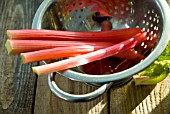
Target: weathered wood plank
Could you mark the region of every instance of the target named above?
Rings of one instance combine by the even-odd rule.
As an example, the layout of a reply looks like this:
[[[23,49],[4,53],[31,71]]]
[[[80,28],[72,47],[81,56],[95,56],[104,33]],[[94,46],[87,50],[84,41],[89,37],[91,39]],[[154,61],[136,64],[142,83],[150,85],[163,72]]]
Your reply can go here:
[[[60,99],[53,94],[49,89],[47,82],[47,76],[41,76],[43,77],[38,77],[37,91],[36,95],[35,104],[35,114],[75,114],[107,114],[108,112],[108,102],[107,93],[96,99],[88,102],[77,103],[67,102]],[[94,90],[94,88],[82,83],[78,82],[74,82],[67,79],[63,77],[57,77],[57,83],[61,89],[62,89],[70,93],[81,94],[90,92]]]
[[[33,113],[34,101],[35,94],[36,78],[35,74],[33,74],[31,68],[34,64],[30,64],[24,65],[21,64],[21,60],[19,56],[9,56],[4,46],[7,38],[6,31],[6,30],[11,29],[20,29],[31,28],[31,25],[33,17],[35,12],[42,0],[1,0],[0,5],[0,61],[0,110],[0,114],[29,114]]]
[[[158,85],[146,86],[135,86],[134,82],[129,83],[126,85],[122,87],[116,88],[115,89],[113,88],[111,89],[110,100],[110,114],[162,114],[169,114],[170,112],[170,107],[169,109],[170,103],[170,77],[169,75],[163,82],[156,84]]]

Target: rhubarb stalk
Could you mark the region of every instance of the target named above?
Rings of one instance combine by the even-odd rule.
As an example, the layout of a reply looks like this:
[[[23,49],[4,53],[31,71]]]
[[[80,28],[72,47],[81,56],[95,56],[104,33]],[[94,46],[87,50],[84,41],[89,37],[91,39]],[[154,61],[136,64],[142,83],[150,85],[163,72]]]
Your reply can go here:
[[[118,54],[112,56],[114,57],[121,58],[123,58],[133,60],[138,58],[139,59],[141,60],[145,58],[144,56],[137,51],[133,49],[128,49],[130,50],[126,50]]]
[[[47,49],[36,51],[31,52],[21,53],[21,56],[23,63],[27,63],[39,61],[44,60],[56,59],[61,58],[71,57],[90,52],[100,49],[106,48],[106,46],[89,46],[83,45],[85,46],[75,46],[59,47],[55,48]]]
[[[68,40],[90,41],[107,41],[118,42],[126,40],[130,38],[139,33],[141,33],[141,29],[139,28],[123,28],[125,29],[113,30],[108,31],[92,32],[73,32],[69,31],[51,30],[8,30],[7,33],[10,39],[17,40],[65,40],[69,41]]]
[[[55,48],[58,47],[75,46],[88,46],[86,45],[92,46],[96,46],[94,47],[100,46],[98,47],[106,46],[110,46],[116,43],[110,42],[96,42],[80,41],[58,41],[42,40],[7,40],[5,45],[7,49],[9,55],[10,54],[17,54],[27,52],[40,50],[45,49]]]

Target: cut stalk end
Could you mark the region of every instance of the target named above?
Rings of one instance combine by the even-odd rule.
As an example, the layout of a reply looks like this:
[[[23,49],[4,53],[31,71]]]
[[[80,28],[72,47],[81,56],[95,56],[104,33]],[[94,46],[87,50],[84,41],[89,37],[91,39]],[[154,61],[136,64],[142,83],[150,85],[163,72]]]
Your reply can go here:
[[[22,63],[24,64],[28,63],[26,61],[26,58],[23,53],[20,54],[22,61]]]
[[[12,54],[12,47],[10,41],[11,40],[7,40],[5,44],[5,46],[7,50],[8,54]]]
[[[8,38],[11,38],[11,35],[10,30],[7,30],[7,34]]]
[[[37,67],[32,67],[33,72],[37,74],[39,77],[41,75],[36,68]]]

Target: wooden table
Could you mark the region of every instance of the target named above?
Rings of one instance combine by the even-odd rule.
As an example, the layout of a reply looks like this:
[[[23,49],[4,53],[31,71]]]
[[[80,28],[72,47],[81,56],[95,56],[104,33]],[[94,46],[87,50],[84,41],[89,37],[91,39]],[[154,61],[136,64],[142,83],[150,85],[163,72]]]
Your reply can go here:
[[[72,103],[64,101],[55,96],[49,89],[47,82],[47,76],[37,77],[32,71],[31,67],[39,64],[37,63],[22,65],[20,56],[9,56],[4,46],[7,38],[6,30],[11,29],[24,29],[31,28],[32,19],[38,7],[43,0],[1,0],[0,5],[0,114],[57,114],[121,114],[170,114],[170,77],[168,77],[162,82],[156,85],[148,86],[135,86],[134,82],[132,81],[125,85],[124,86],[115,88],[113,87],[106,93],[100,97],[92,101],[88,102],[76,103]],[[96,89],[85,84],[77,82],[73,82],[65,78],[61,77],[58,79],[58,83],[61,88],[70,93],[74,93],[79,94],[90,92]],[[166,0],[169,2],[170,4],[170,0]]]

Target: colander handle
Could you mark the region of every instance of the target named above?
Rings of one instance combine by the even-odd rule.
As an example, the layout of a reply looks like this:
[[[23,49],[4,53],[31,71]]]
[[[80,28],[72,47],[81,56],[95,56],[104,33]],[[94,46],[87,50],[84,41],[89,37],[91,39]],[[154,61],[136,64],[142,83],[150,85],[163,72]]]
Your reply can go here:
[[[78,95],[67,93],[60,89],[56,84],[54,80],[55,75],[52,74],[54,73],[50,73],[48,76],[48,83],[51,90],[55,95],[62,99],[67,101],[78,102],[89,101],[94,99],[100,96],[104,93],[111,87],[112,83],[113,82],[111,82],[107,84],[105,84],[100,87],[94,91],[90,93],[79,95]]]

